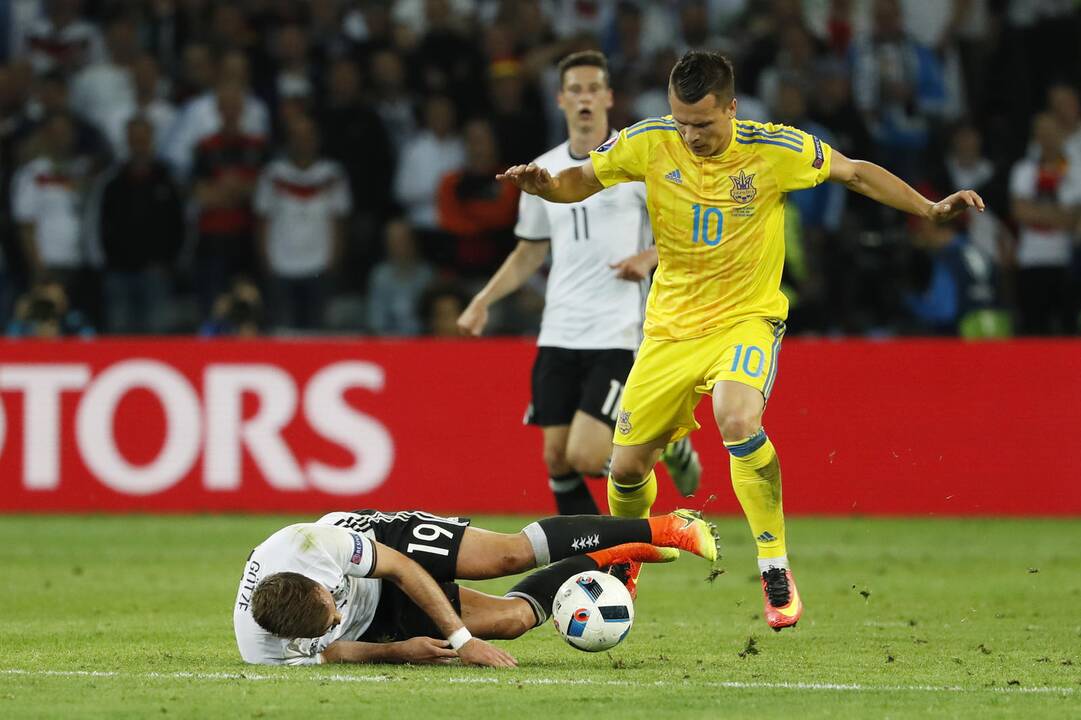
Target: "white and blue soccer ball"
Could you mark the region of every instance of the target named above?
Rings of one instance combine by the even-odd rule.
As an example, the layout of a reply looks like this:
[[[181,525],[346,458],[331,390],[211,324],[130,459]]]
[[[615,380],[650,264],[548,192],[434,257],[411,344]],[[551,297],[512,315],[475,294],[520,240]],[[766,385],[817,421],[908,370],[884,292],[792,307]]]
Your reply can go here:
[[[627,589],[616,577],[599,571],[586,571],[570,578],[557,590],[552,610],[553,621],[557,630],[566,642],[577,649],[589,652],[604,651],[616,646],[625,638],[633,623],[634,615],[633,601]]]

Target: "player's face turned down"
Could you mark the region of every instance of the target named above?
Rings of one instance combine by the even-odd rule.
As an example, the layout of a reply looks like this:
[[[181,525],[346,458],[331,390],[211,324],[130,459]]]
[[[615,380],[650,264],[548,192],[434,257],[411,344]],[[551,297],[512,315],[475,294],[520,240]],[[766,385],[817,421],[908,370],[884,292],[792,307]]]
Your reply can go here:
[[[568,69],[564,74],[562,88],[556,99],[564,113],[570,129],[582,131],[594,127],[597,123],[608,124],[607,112],[613,106],[613,94],[607,83],[604,70],[594,66],[576,66]]]
[[[714,94],[707,94],[696,103],[684,103],[670,89],[668,95],[673,118],[680,134],[688,148],[697,156],[705,157],[718,154],[728,144],[731,133],[731,121],[736,115],[737,102],[734,97],[726,101]]]
[[[328,632],[339,624],[342,620],[342,614],[338,611],[336,603],[331,593],[320,585],[316,587],[315,592],[319,602],[327,610],[327,619],[325,624],[325,628],[322,634]]]

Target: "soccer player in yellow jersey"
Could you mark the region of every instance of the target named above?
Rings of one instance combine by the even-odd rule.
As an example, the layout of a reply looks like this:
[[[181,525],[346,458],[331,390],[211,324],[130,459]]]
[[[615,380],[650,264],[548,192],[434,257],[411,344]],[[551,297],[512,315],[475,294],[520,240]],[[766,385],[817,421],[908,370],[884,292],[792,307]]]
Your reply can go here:
[[[619,182],[644,181],[659,260],[647,306],[644,340],[628,378],[617,423],[608,492],[610,513],[620,516],[647,516],[657,493],[653,467],[665,445],[698,428],[693,412],[702,397],[711,395],[714,417],[730,456],[731,479],[757,545],[767,624],[776,631],[797,624],[803,607],[787,561],[779,458],[761,423],[765,405],[777,376],[777,360],[789,303],[779,289],[784,259],[785,194],[831,180],[895,209],[943,222],[971,207],[983,210],[983,201],[974,191],[959,191],[935,203],[878,165],[845,157],[815,137],[791,127],[738,120],[732,66],[722,54],[690,51],[672,69],[669,85],[670,117],[647,119],[625,129],[591,153],[590,161],[553,175],[533,164],[509,168],[503,175],[524,191],[554,202],[575,203]]]

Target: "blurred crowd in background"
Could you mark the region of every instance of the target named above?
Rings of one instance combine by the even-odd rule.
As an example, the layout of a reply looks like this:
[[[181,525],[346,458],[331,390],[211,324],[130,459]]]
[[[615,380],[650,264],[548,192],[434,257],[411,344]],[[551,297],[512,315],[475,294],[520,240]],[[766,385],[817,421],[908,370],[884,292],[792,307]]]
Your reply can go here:
[[[1078,333],[1081,287],[1081,1],[1065,0],[295,0],[8,0],[0,10],[0,320],[11,336],[173,333],[220,335],[339,333],[385,336],[454,335],[456,317],[470,296],[513,247],[518,191],[493,177],[502,167],[529,161],[565,138],[556,62],[571,51],[594,48],[607,53],[616,103],[609,117],[614,128],[668,112],[666,85],[670,66],[687,49],[717,49],[734,59],[740,117],[799,126],[852,157],[880,162],[933,198],[966,187],[982,193],[990,210],[940,227],[883,208],[832,184],[789,195],[785,289],[793,304],[789,332],[830,335],[959,334],[967,337]],[[536,332],[543,303],[543,276],[500,306],[494,332],[525,335]]]

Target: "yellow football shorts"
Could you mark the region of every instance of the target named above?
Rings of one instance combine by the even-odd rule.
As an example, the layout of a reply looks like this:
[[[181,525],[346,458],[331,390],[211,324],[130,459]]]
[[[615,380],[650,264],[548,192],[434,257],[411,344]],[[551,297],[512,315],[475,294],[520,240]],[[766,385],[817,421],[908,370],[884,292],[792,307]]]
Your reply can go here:
[[[751,318],[702,337],[685,340],[653,340],[646,338],[640,348],[625,385],[613,440],[616,445],[630,446],[644,444],[668,434],[670,441],[678,440],[700,427],[694,416],[695,409],[702,397],[710,395],[715,384],[723,380],[734,381],[756,388],[768,401],[777,373],[777,361],[785,326],[779,319]]]

